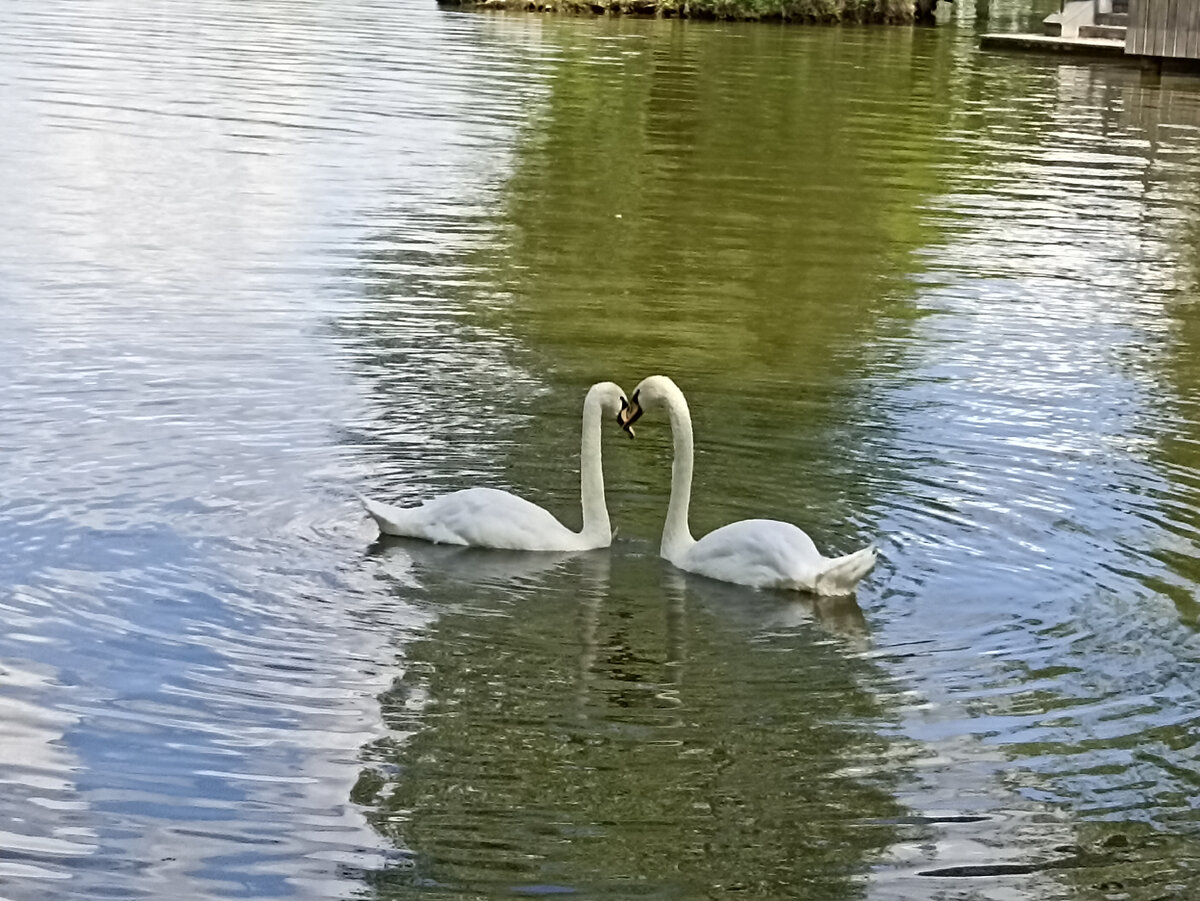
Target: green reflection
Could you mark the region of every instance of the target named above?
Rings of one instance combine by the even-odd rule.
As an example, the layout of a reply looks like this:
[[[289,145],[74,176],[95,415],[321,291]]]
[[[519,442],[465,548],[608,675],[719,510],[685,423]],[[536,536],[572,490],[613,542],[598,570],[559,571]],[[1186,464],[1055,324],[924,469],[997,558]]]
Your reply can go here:
[[[520,367],[539,373],[552,390],[513,401],[537,414],[507,436],[512,449],[487,460],[526,496],[577,524],[578,409],[588,383],[610,377],[629,387],[654,370],[675,375],[693,402],[699,450],[693,525],[697,533],[752,514],[799,521],[829,553],[861,546],[871,527],[858,524],[889,476],[870,451],[887,427],[885,411],[871,409],[875,372],[898,365],[900,342],[921,312],[912,302],[929,236],[920,205],[938,190],[943,85],[954,64],[947,45],[921,33],[694,26],[686,23],[546,20],[546,96],[523,132],[495,225],[497,236],[469,253],[473,327],[504,338]],[[384,699],[385,717],[404,740],[369,752],[376,765],[356,793],[379,830],[413,853],[416,867],[379,877],[382,898],[431,889],[467,897],[571,888],[590,896],[695,898],[739,890],[761,897],[852,898],[864,894],[865,872],[895,837],[894,781],[903,773],[881,733],[876,669],[854,654],[866,635],[862,612],[679,578],[655,554],[669,482],[669,433],[663,420],[627,442],[613,424],[605,445],[610,503],[619,534],[612,553],[573,559],[550,571],[481,577],[478,555],[429,564],[419,594],[439,610],[436,630],[405,648],[407,674]],[[511,22],[497,18],[494,38],[501,43]]]
[[[827,899],[860,897],[864,871],[893,837],[892,819],[901,813],[889,790],[897,769],[882,773],[887,748],[874,731],[882,713],[869,686],[877,678],[868,664],[848,653],[864,625],[852,602],[816,611],[805,602],[678,578],[649,555],[610,557],[603,553],[570,558],[550,572],[481,579],[470,554],[457,566],[443,557],[424,571],[430,596],[449,598],[432,633],[406,647],[407,673],[382,700],[389,727],[412,736],[397,746],[377,746],[369,756],[395,779],[364,776],[359,799],[374,795],[370,816],[380,830],[414,853],[415,868],[379,877],[380,897],[403,897],[419,888],[475,896],[572,888],[588,897],[705,897],[735,890],[759,897],[802,896]],[[830,629],[848,630],[848,637],[834,640]],[[419,548],[382,551],[421,554]]]
[[[494,314],[558,372],[591,371],[600,359],[633,378],[657,368],[708,380],[813,379],[832,385],[860,370],[863,339],[903,327],[910,317],[910,276],[921,268],[912,252],[929,242],[919,201],[937,189],[939,127],[949,113],[936,110],[949,61],[947,42],[929,41],[922,32],[794,31],[756,26],[718,28],[676,23],[611,23],[585,31],[558,22],[546,26],[547,40],[561,48],[544,111],[525,136],[506,194],[505,239],[488,254],[510,300]]]
[[[1200,413],[1196,400],[1200,395],[1200,244],[1199,198],[1195,190],[1195,170],[1199,160],[1193,135],[1200,126],[1200,87],[1194,77],[1157,77],[1145,74],[1123,86],[1121,94],[1123,117],[1147,138],[1147,165],[1142,176],[1144,199],[1149,206],[1169,198],[1170,215],[1147,225],[1151,235],[1159,231],[1177,258],[1177,273],[1168,269],[1153,273],[1162,284],[1153,286],[1165,294],[1170,332],[1160,378],[1168,387],[1169,418],[1164,428],[1157,430],[1154,442],[1170,487],[1159,500],[1171,513],[1164,524],[1172,535],[1153,554],[1168,567],[1168,576],[1144,579],[1152,589],[1170,597],[1184,621],[1194,629],[1200,625],[1200,605],[1193,587],[1200,582],[1200,560],[1195,551],[1195,537],[1200,531]]]
[[[1117,897],[1137,901],[1154,901],[1165,898],[1193,898],[1200,889],[1200,845],[1192,836],[1164,834],[1138,822],[1083,822],[1076,827],[1077,843],[1056,849],[1061,855],[1053,868],[1058,878],[1071,889],[1070,897],[1083,899]]]
[[[751,514],[799,521],[828,551],[847,550],[873,536],[873,505],[897,483],[906,447],[935,456],[909,417],[909,442],[873,456],[889,426],[879,379],[904,380],[925,255],[940,244],[923,206],[938,194],[977,194],[984,202],[936,212],[959,246],[997,226],[981,203],[1039,196],[1012,190],[1013,172],[1049,164],[1038,153],[1074,108],[1102,107],[1098,131],[1114,127],[1113,98],[1123,81],[1082,68],[988,57],[957,68],[950,41],[919,33],[699,27],[674,22],[544,22],[546,97],[523,133],[492,233],[466,255],[472,295],[492,301],[464,305],[463,319],[504,340],[545,393],[517,401],[532,414],[475,471],[505,469],[508,482],[576,524],[578,405],[589,382],[611,376],[627,386],[654,370],[673,374],[689,394],[697,424],[696,533]],[[444,609],[436,632],[410,648],[410,673],[387,697],[389,725],[411,737],[372,756],[384,767],[360,786],[379,829],[416,854],[417,872],[380,883],[386,897],[424,886],[469,894],[571,886],[593,894],[698,897],[735,887],[770,894],[853,897],[878,850],[893,840],[894,784],[850,770],[883,753],[871,669],[813,627],[778,622],[780,600],[667,581],[669,570],[653,557],[669,484],[669,439],[665,421],[605,444],[614,519],[621,531],[609,578],[578,562],[513,583],[425,585],[426,600]],[[1096,817],[1158,816],[1148,807],[1187,811],[1192,723],[1126,730],[1119,741],[1093,736],[1089,709],[1066,721],[1077,700],[1111,691],[1108,681],[1183,667],[1187,655],[1158,646],[1138,635],[1123,658],[1105,637],[1128,619],[1092,604],[1087,627],[1103,637],[1065,650],[1033,624],[1013,670],[1023,692],[961,663],[975,700],[946,707],[977,717],[972,738],[1007,711],[1064,725],[1054,740],[1011,741],[1021,724],[1004,724],[1006,765],[991,772],[958,749],[925,770],[932,781],[996,796],[977,829],[987,853],[1079,889],[1081,898],[1108,891],[1109,860],[1136,874],[1174,856],[1186,870],[1196,858],[1189,839],[1149,832],[1124,847]],[[1155,550],[1179,585],[1160,587],[1194,621],[1195,441],[1195,326],[1189,281],[1174,308],[1174,358],[1139,353],[1135,376],[1176,383],[1163,396],[1179,413],[1158,440],[1178,544]],[[941,278],[981,281],[1029,276],[992,245],[990,254],[948,253]],[[1005,822],[1010,807],[1065,809],[1067,826],[1028,835]],[[978,604],[1001,622],[1009,614],[1003,579],[986,570]],[[954,864],[962,826],[929,826]],[[964,144],[947,164],[944,131]],[[1063,618],[1053,601],[1032,600],[1051,618]],[[1003,498],[1006,483],[984,481],[990,495]],[[1106,505],[1129,509],[1115,492]]]
[[[552,52],[545,101],[524,132],[505,193],[499,240],[477,252],[502,301],[479,311],[483,324],[516,338],[554,390],[538,406],[548,422],[564,422],[589,382],[611,377],[629,387],[653,371],[671,374],[691,398],[699,453],[693,523],[697,534],[739,517],[768,516],[801,522],[824,548],[850,550],[864,539],[847,520],[868,507],[895,478],[871,450],[887,439],[889,411],[874,404],[877,379],[900,365],[918,308],[913,297],[924,266],[919,253],[932,239],[922,206],[942,182],[941,130],[951,115],[952,44],[922,31],[698,26],[692,22],[546,21],[541,35]],[[621,477],[610,481],[616,520],[625,535],[657,540],[670,466],[665,426],[648,425],[636,448],[614,450]],[[511,482],[569,490],[569,476],[538,470],[539,454],[511,459]],[[566,437],[554,446],[553,460],[571,453]]]

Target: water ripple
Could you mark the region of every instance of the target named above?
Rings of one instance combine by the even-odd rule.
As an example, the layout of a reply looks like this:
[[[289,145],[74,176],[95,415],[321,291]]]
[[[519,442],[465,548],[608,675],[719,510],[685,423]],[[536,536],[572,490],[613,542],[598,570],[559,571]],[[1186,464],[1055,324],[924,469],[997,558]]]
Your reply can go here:
[[[5,189],[0,267],[7,281],[0,439],[8,460],[0,505],[4,575],[0,767],[8,801],[0,874],[8,899],[42,897],[52,881],[75,897],[345,896],[345,880],[387,865],[391,853],[348,799],[359,770],[358,750],[384,735],[374,696],[391,681],[391,646],[422,627],[427,616],[398,598],[377,595],[374,577],[361,571],[362,521],[343,493],[332,501],[321,493],[360,476],[330,436],[357,420],[365,443],[379,443],[374,410],[351,389],[356,362],[337,359],[312,336],[329,337],[330,293],[342,294],[369,278],[391,284],[390,260],[360,270],[360,240],[404,220],[374,196],[381,187],[406,209],[455,185],[464,202],[443,206],[461,222],[461,243],[471,242],[474,181],[461,168],[521,116],[522,96],[478,76],[481,65],[508,66],[506,52],[482,40],[473,59],[448,49],[480,24],[386,4],[350,4],[336,11],[210,2],[147,7],[109,2],[79,12],[63,4],[17,3],[0,12],[0,82],[6,85],[0,157],[23,173]],[[439,414],[434,392],[477,364],[445,330],[454,310],[430,303],[405,323],[380,323],[376,333],[335,338],[376,367],[391,327],[404,345],[429,337],[429,378],[398,393],[431,406],[423,414],[422,469],[438,438],[471,417]],[[414,242],[446,255],[445,223],[431,203],[410,234]],[[346,193],[346,172],[369,170],[371,184]],[[414,465],[391,461],[399,481]],[[479,115],[479,97],[487,97],[495,112]]]
[[[1198,112],[1193,91],[1098,67],[980,56],[963,30],[798,29],[474,15],[368,0],[327,4],[14,0],[0,10],[0,163],[9,174],[0,208],[0,452],[0,618],[0,847],[4,897],[343,897],[356,891],[502,893],[802,894],[926,898],[968,879],[979,897],[1065,897],[1074,873],[1094,887],[1170,860],[1181,883],[1196,884],[1197,535],[1200,530],[1194,311]],[[404,502],[477,482],[512,488],[577,518],[578,402],[590,380],[640,378],[652,367],[677,373],[694,401],[698,446],[695,530],[758,514],[800,521],[831,552],[876,539],[883,560],[856,602],[783,599],[681,577],[656,558],[671,448],[661,421],[634,442],[606,443],[617,545],[601,556],[507,555],[375,540],[349,489]]]

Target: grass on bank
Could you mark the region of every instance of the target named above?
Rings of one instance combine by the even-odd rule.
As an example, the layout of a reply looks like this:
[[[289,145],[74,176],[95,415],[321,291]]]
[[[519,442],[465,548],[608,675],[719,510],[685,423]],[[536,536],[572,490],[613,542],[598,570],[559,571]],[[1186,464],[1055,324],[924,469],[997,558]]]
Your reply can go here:
[[[824,23],[852,22],[857,23],[899,23],[912,22],[916,16],[916,0],[437,0],[441,5],[471,8],[580,14],[617,14],[668,17],[737,20],[773,20]]]

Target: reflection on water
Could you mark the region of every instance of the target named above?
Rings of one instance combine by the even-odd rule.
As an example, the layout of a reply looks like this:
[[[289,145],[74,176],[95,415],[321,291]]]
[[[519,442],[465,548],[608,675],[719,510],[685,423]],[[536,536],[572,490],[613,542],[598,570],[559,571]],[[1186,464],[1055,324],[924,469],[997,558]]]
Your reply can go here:
[[[548,574],[561,570],[568,561],[586,561],[594,575],[597,569],[607,569],[609,559],[604,553],[593,554],[586,552],[542,552],[536,553],[429,544],[422,541],[381,535],[368,549],[368,554],[382,562],[379,573],[410,588],[419,588],[433,581],[451,583],[458,582],[490,587],[504,591],[534,589]]]
[[[0,442],[6,461],[0,480],[0,895],[6,898],[489,896],[570,891],[589,897],[1158,898],[1196,895],[1200,459],[1197,455],[1200,89],[1187,80],[1146,81],[1137,71],[977,53],[967,29],[821,29],[456,14],[413,2],[97,4],[18,1],[0,10],[0,301]],[[650,372],[670,372],[690,396],[697,436],[695,531],[758,515],[797,521],[831,554],[876,541],[883,559],[854,600],[755,593],[670,571],[655,554],[669,487],[669,430],[648,424],[631,443],[612,425],[604,446],[615,547],[582,555],[506,555],[376,539],[349,495],[352,486],[404,503],[475,483],[511,488],[569,520],[578,513],[578,398],[601,377],[632,384]]]
[[[379,796],[378,826],[414,853],[412,864],[384,882],[387,897],[422,885],[464,895],[563,890],[584,884],[594,896],[695,896],[733,890],[770,897],[798,891],[825,898],[855,897],[862,856],[888,844],[891,819],[900,814],[877,762],[882,743],[858,723],[879,713],[870,691],[856,681],[872,679],[869,667],[846,660],[843,646],[807,620],[795,622],[752,593],[749,602],[730,608],[730,597],[680,583],[650,555],[620,552],[580,555],[531,589],[461,586],[430,636],[407,646],[408,671],[383,699],[389,726],[411,738],[377,748],[378,771],[367,778]],[[644,603],[648,584],[663,595],[663,606]]]
[[[822,597],[779,591],[746,592],[743,587],[673,570],[665,572],[664,582],[671,592],[701,605],[718,615],[737,623],[748,631],[766,636],[804,629],[816,624],[854,650],[863,651],[870,649],[870,625],[855,596]]]
[[[376,695],[392,681],[397,646],[427,623],[428,613],[381,590],[362,553],[371,536],[341,486],[368,471],[409,478],[425,464],[375,464],[393,442],[376,439],[381,397],[357,382],[360,366],[382,351],[329,324],[343,303],[369,296],[374,275],[349,266],[389,214],[379,194],[404,185],[407,209],[423,211],[427,242],[452,257],[430,198],[478,202],[470,165],[511,129],[501,104],[477,121],[463,80],[490,55],[484,44],[471,62],[444,47],[471,43],[472,25],[446,28],[436,15],[355,3],[307,11],[291,4],[179,3],[16,3],[0,10],[0,196],[0,296],[6,326],[0,330],[0,444],[6,456],[0,483],[0,663],[1,895],[7,899],[75,898],[346,897],[395,856],[349,797],[359,773],[359,750],[384,734]],[[428,402],[431,384],[460,395],[455,372],[430,366],[424,383],[410,373],[403,393],[381,381],[389,404]],[[453,308],[430,303],[407,335],[438,335],[443,356],[456,354]],[[423,436],[456,427],[449,406],[420,410]],[[430,59],[444,61],[437,81],[428,80]]]
[[[95,832],[87,826],[87,807],[76,800],[76,788],[70,775],[75,763],[59,741],[76,718],[65,712],[46,709],[36,701],[50,680],[49,675],[0,664],[0,674],[5,690],[0,699],[0,721],[5,725],[0,737],[0,782],[12,808],[23,815],[6,820],[0,839],[6,852],[0,863],[0,879],[40,880],[47,886],[66,878],[57,865],[91,855],[96,849]]]
[[[989,124],[964,152],[964,163],[982,176],[936,198],[931,217],[949,224],[945,238],[928,251],[942,267],[922,299],[936,311],[915,334],[923,350],[906,375],[898,406],[911,414],[899,451],[942,450],[915,469],[883,522],[921,548],[925,574],[896,572],[887,594],[916,601],[913,607],[887,604],[896,638],[928,641],[928,651],[901,664],[908,677],[929,685],[926,705],[911,712],[904,731],[978,780],[971,803],[989,810],[1001,791],[1043,823],[1021,828],[1045,850],[1066,837],[1060,812],[1115,824],[1081,828],[1065,846],[1083,845],[1083,858],[1057,852],[1064,874],[1081,858],[1087,871],[1113,861],[1109,839],[1126,840],[1130,820],[1187,836],[1183,843],[1168,839],[1178,870],[1139,888],[1156,897],[1166,883],[1194,885],[1193,804],[1195,769],[1187,760],[1196,738],[1194,581],[1181,604],[1159,586],[1187,577],[1191,564],[1173,572],[1163,566],[1159,546],[1180,547],[1179,536],[1198,501],[1186,482],[1173,482],[1159,450],[1182,426],[1162,368],[1179,352],[1171,338],[1178,308],[1169,302],[1179,235],[1152,198],[1158,153],[1112,112],[1112,105],[1141,95],[1136,75],[1068,68],[1054,73],[1053,93],[1026,88],[1035,100]],[[1039,139],[1017,154],[997,153],[998,135],[1025,121],[1037,122]],[[1137,856],[1157,859],[1163,839],[1145,838],[1135,826]],[[933,767],[922,790],[944,798],[944,767]],[[1132,866],[1113,882],[1135,884],[1146,878]]]

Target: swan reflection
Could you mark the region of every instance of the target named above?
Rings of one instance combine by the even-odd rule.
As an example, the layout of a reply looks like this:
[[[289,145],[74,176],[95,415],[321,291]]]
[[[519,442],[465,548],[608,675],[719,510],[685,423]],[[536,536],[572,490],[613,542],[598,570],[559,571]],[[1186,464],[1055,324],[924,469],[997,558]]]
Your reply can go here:
[[[747,632],[766,633],[795,630],[814,623],[846,641],[854,651],[868,650],[870,642],[869,624],[854,595],[818,596],[780,590],[756,590],[699,576],[673,569],[665,569],[664,583],[668,596],[678,597],[682,603],[699,603],[722,619],[732,622]]]
[[[551,575],[568,568],[579,575],[581,583],[590,595],[601,594],[608,581],[609,557],[608,550],[539,552],[512,551],[432,544],[418,539],[400,538],[382,535],[366,549],[366,555],[382,563],[387,574],[408,588],[420,588],[431,582],[450,582],[481,586],[506,586],[517,589],[535,587]]]

